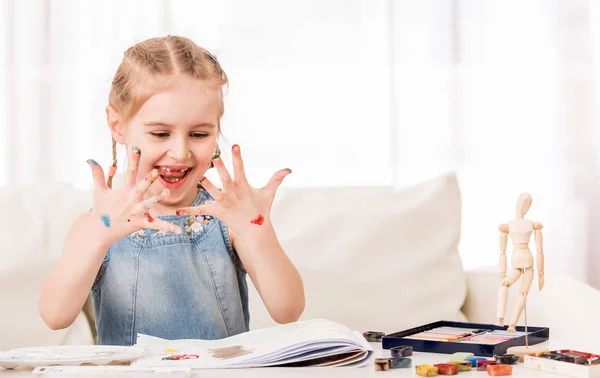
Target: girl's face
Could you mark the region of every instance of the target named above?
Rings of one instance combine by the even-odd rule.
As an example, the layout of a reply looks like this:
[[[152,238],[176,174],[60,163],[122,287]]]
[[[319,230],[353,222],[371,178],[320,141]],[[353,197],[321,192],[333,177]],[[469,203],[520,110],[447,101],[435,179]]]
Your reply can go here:
[[[184,77],[177,77],[168,88],[153,95],[142,106],[134,117],[121,127],[122,136],[129,152],[136,145],[141,151],[137,182],[143,179],[153,169],[158,169],[160,173],[159,179],[154,182],[148,192],[149,196],[156,194],[164,188],[169,188],[171,195],[160,204],[172,208],[189,206],[197,196],[197,183],[209,167],[214,153],[217,147],[219,107],[221,93],[219,89],[210,87],[200,81]]]

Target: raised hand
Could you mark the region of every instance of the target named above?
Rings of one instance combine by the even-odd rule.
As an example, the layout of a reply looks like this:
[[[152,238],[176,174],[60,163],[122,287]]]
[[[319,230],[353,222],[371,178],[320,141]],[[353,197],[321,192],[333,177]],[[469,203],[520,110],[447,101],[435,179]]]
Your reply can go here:
[[[141,152],[138,148],[134,147],[128,162],[127,175],[127,183],[118,189],[110,189],[106,184],[102,167],[92,159],[87,161],[91,168],[95,184],[94,191],[93,209],[91,214],[92,220],[97,219],[103,224],[105,229],[103,235],[108,243],[112,243],[138,230],[145,228],[177,233],[181,232],[180,227],[162,220],[153,218],[149,213],[149,208],[170,195],[168,189],[164,189],[160,194],[144,200],[144,195],[151,185],[159,176],[159,172],[154,168],[141,182],[136,183]]]
[[[240,234],[270,223],[270,211],[277,190],[285,177],[291,173],[291,169],[283,169],[276,172],[265,186],[259,189],[250,186],[246,177],[240,147],[235,144],[232,148],[233,156],[233,168],[234,177],[232,178],[219,155],[213,156],[213,163],[220,177],[223,186],[222,190],[216,187],[204,176],[201,180],[202,185],[213,198],[214,202],[193,207],[188,207],[177,210],[177,214],[201,215],[200,214],[210,215],[218,218],[225,223],[234,231]]]

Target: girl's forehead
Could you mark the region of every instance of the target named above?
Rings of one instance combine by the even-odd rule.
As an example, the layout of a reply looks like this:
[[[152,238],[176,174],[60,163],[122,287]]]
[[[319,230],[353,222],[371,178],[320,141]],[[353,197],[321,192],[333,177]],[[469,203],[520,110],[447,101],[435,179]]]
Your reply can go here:
[[[151,95],[139,110],[138,115],[143,121],[160,122],[178,124],[199,123],[210,122],[217,123],[219,116],[221,107],[222,95],[220,88],[208,85],[198,80],[189,79],[187,80],[178,80]]]

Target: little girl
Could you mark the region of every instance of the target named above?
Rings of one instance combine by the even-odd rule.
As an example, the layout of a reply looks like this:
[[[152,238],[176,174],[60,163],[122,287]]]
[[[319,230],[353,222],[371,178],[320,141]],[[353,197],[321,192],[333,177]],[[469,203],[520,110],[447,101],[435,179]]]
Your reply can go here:
[[[44,285],[39,304],[40,315],[51,329],[65,329],[76,319],[91,291],[99,344],[134,345],[138,333],[170,339],[219,339],[249,330],[248,296],[245,274],[250,277],[272,318],[279,323],[296,321],[303,311],[305,302],[303,285],[300,275],[279,244],[270,217],[270,211],[277,188],[290,170],[277,171],[265,187],[258,189],[251,187],[246,179],[239,145],[232,146],[233,178],[221,159],[217,142],[220,131],[220,120],[224,112],[222,87],[227,84],[227,76],[215,57],[185,37],[168,36],[144,41],[127,50],[113,80],[106,112],[108,125],[113,138],[113,163],[106,182],[103,169],[94,160],[89,160],[95,183],[93,208],[75,220],[67,236],[62,257]],[[128,152],[127,173],[123,184],[112,189],[112,181],[116,168],[116,142],[126,146]],[[222,189],[217,188],[204,176],[209,167],[217,170],[222,183]]]

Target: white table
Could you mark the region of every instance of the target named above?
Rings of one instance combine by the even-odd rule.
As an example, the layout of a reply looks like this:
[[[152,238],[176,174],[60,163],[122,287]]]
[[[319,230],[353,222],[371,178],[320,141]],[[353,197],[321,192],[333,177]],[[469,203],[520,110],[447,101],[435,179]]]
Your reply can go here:
[[[0,378],[49,377],[53,376],[68,377],[129,377],[133,378],[148,377],[212,377],[273,378],[319,377],[336,378],[364,378],[371,377],[375,378],[396,377],[417,377],[414,366],[421,364],[432,364],[448,362],[448,355],[417,352],[412,356],[412,368],[393,369],[386,371],[375,371],[373,360],[365,368],[274,368],[196,370],[191,373],[172,373],[168,374],[152,373],[89,374],[83,373],[52,375],[33,375],[31,370],[18,369],[12,370],[0,370]],[[558,378],[558,374],[542,372],[523,367],[523,363],[513,364],[513,377],[542,378]],[[468,372],[462,372],[455,377],[462,378],[479,377],[477,378],[489,377],[486,372],[474,370]],[[552,341],[541,344],[552,350],[563,348],[578,349],[573,345],[566,345]],[[372,343],[375,350],[373,358],[390,356],[389,350],[381,350],[381,343]]]

